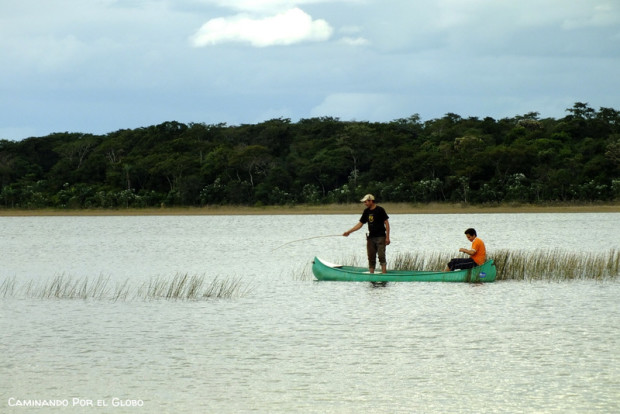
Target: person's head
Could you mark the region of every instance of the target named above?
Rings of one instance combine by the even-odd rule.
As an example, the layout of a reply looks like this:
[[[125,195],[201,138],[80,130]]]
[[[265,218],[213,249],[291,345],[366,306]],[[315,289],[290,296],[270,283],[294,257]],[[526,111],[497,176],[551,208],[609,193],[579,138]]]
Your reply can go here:
[[[369,206],[373,204],[375,199],[373,195],[371,194],[366,194],[360,201],[364,203],[367,206]]]
[[[477,237],[477,235],[476,230],[472,228],[469,228],[464,232],[468,240],[471,241]]]

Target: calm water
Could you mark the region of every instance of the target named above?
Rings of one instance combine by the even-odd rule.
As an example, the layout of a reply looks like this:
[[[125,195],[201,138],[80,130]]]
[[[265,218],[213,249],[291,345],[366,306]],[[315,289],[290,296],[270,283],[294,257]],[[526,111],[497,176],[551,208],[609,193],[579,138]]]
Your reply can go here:
[[[620,281],[529,282],[501,282],[485,285],[416,283],[390,284],[384,288],[372,288],[370,284],[318,282],[299,278],[315,254],[333,262],[354,256],[363,258],[363,232],[348,237],[317,237],[342,233],[357,221],[358,215],[329,216],[38,217],[0,219],[3,240],[0,282],[10,276],[22,281],[51,278],[59,274],[96,279],[100,275],[136,284],[154,277],[186,273],[222,277],[239,277],[252,290],[242,298],[190,302],[129,300],[121,301],[24,299],[20,297],[0,298],[0,412],[149,412],[192,413],[291,412],[343,413],[366,412],[616,412],[620,410]],[[401,252],[454,252],[468,244],[462,231],[473,225],[490,250],[510,248],[525,251],[559,248],[579,252],[620,248],[620,214],[392,215],[393,233],[387,256]],[[15,406],[16,402],[52,399],[66,402],[69,407],[40,409]]]

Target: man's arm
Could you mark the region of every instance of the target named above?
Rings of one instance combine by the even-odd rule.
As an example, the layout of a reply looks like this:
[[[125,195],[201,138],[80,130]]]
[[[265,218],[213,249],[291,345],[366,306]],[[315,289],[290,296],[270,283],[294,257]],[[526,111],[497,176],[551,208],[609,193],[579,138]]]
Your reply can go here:
[[[478,250],[472,249],[460,248],[459,251],[467,254],[471,256],[473,256],[477,251]]]
[[[343,236],[348,237],[351,233],[356,231],[360,229],[363,225],[363,223],[359,222],[356,225],[349,230],[344,232],[343,235]]]

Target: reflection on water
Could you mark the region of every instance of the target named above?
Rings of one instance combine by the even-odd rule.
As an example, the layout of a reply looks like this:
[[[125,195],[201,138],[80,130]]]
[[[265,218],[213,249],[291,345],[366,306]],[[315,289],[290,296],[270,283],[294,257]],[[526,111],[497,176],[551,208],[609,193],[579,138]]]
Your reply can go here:
[[[106,274],[113,278],[139,280],[180,272],[240,276],[255,286],[250,295],[234,300],[184,301],[144,300],[114,302],[91,300],[49,300],[0,298],[0,351],[0,412],[24,412],[30,409],[8,406],[18,400],[67,399],[70,406],[74,397],[110,404],[98,412],[322,412],[612,412],[620,410],[620,332],[619,282],[505,282],[483,285],[416,283],[390,284],[380,289],[364,283],[336,283],[296,280],[293,273],[317,255],[333,258],[361,255],[363,235],[296,242],[274,251],[275,247],[292,240],[348,229],[358,216],[13,218],[0,220],[7,235],[3,257],[7,260],[1,276],[21,278],[45,277],[63,272],[78,276]],[[394,240],[388,254],[410,249],[452,251],[465,244],[461,229],[473,225],[489,245],[533,250],[550,244],[570,250],[579,244],[593,250],[617,246],[619,215],[559,215],[393,216]],[[143,401],[144,407],[111,407],[113,399]],[[85,412],[72,406],[58,412]]]

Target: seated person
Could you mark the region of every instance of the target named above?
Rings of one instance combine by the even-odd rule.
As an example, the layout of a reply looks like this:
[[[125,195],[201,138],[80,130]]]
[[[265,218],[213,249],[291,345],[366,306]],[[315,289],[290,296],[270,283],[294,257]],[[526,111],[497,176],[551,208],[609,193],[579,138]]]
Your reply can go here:
[[[468,228],[465,232],[466,237],[472,244],[470,249],[464,248],[460,248],[459,251],[470,256],[467,258],[453,258],[447,265],[445,271],[449,271],[463,269],[469,269],[482,264],[486,261],[486,248],[484,242],[479,238],[477,236],[476,230],[472,228]]]

